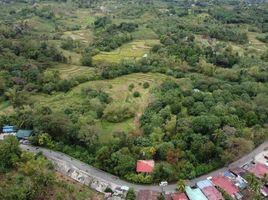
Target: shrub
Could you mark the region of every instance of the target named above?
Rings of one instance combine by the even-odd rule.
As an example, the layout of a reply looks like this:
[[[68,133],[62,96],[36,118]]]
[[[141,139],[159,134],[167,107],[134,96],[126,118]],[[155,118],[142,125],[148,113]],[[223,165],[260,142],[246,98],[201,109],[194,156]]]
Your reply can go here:
[[[91,66],[92,64],[92,55],[88,53],[84,53],[81,58],[80,61],[82,65],[87,66]]]
[[[131,91],[132,91],[134,87],[135,87],[133,83],[132,83],[128,86],[128,90]]]
[[[110,122],[120,122],[124,121],[124,120],[129,118],[134,117],[134,110],[131,105],[127,104],[117,104],[113,103],[115,104],[109,104],[106,108],[103,113],[103,118]]]
[[[146,83],[143,83],[143,88],[146,89],[150,87],[150,84],[148,82],[144,82]]]
[[[137,91],[136,90],[133,94],[133,98],[134,96],[136,98],[141,96],[141,94]]]

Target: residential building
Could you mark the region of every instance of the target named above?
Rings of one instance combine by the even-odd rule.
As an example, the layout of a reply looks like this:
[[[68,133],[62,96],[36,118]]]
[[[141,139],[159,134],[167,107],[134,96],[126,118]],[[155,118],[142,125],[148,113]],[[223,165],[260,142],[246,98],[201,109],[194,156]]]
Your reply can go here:
[[[255,176],[259,178],[263,178],[263,177],[266,173],[268,176],[268,167],[265,165],[261,163],[255,162],[257,163],[252,163],[248,166],[246,167],[246,171],[247,170],[251,173],[255,175]]]
[[[210,180],[205,180],[197,182],[197,185],[205,195],[206,196],[208,200],[222,200],[224,199],[222,195],[215,187]]]
[[[137,197],[137,200],[158,200],[158,196],[159,198],[160,193],[154,191],[148,190],[140,190]]]
[[[235,199],[240,199],[241,195],[239,194],[239,190],[237,186],[234,185],[231,181],[231,180],[226,177],[222,176],[215,176],[211,178],[212,183],[217,186],[224,190],[227,193]]]
[[[32,130],[24,130],[20,129],[16,134],[17,139],[21,140],[19,139],[25,139],[25,140],[29,139],[30,135],[31,137],[33,132]]]
[[[190,186],[186,186],[185,191],[187,195],[190,200],[209,200],[206,197],[199,188],[191,188]]]
[[[185,193],[175,193],[173,194],[172,195],[172,200],[189,200]]]
[[[153,172],[155,163],[154,160],[138,160],[136,166],[136,172],[150,173]]]

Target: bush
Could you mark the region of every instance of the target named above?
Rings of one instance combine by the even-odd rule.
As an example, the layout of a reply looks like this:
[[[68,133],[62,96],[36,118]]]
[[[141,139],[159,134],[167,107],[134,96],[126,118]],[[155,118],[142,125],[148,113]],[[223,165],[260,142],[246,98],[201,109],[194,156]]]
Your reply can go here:
[[[149,184],[150,184],[154,181],[153,180],[151,175],[141,174],[143,173],[137,174],[132,173],[130,174],[125,175],[126,180],[136,183]]]
[[[143,88],[146,89],[150,87],[150,84],[148,82],[144,82],[146,83],[143,83]]]
[[[87,66],[91,66],[92,64],[92,55],[89,53],[84,53],[81,58],[80,61],[82,65]]]
[[[132,188],[131,187],[128,191],[126,198],[126,200],[135,200],[136,199],[136,195],[134,189]]]
[[[141,94],[137,91],[136,90],[133,94],[133,98],[134,96],[136,98],[141,96]]]
[[[128,104],[109,104],[106,108],[103,113],[103,118],[110,122],[114,122],[115,123],[124,121],[124,120],[129,118],[134,117],[134,110],[132,106]]]
[[[135,87],[133,83],[132,83],[128,86],[128,90],[131,91],[132,91],[134,87]]]

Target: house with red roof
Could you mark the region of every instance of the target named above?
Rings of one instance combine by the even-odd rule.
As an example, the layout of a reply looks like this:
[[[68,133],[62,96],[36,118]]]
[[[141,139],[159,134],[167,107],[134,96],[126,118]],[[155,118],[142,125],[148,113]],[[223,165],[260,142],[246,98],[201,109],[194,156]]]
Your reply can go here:
[[[238,187],[235,186],[227,177],[221,176],[216,176],[212,177],[211,181],[212,181],[214,185],[220,187],[222,189],[235,199],[236,199],[242,195],[239,194],[239,190]]]
[[[215,187],[210,180],[203,180],[198,182],[197,181],[197,185],[205,195],[206,196],[208,200],[222,200],[224,199],[222,195]]]
[[[158,200],[158,196],[159,198],[160,193],[154,191],[148,190],[140,190],[137,197],[137,200]]]
[[[150,173],[153,172],[155,164],[154,160],[138,160],[136,166],[136,172]]]
[[[172,200],[189,200],[185,193],[174,193],[172,196]]]
[[[247,170],[253,174],[257,177],[259,178],[263,178],[263,177],[266,173],[268,176],[268,167],[265,165],[261,163],[256,162],[255,164],[249,166]]]

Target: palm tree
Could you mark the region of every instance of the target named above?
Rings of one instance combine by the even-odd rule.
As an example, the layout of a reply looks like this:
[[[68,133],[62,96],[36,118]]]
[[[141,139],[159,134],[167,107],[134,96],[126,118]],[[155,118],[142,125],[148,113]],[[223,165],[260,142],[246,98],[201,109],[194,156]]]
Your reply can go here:
[[[246,178],[249,184],[250,189],[254,192],[256,197],[260,196],[261,183],[256,177],[254,174],[249,174]]]
[[[185,191],[185,187],[186,185],[184,180],[179,180],[178,182],[177,180],[176,187],[177,185],[177,190],[180,192],[184,192]]]

